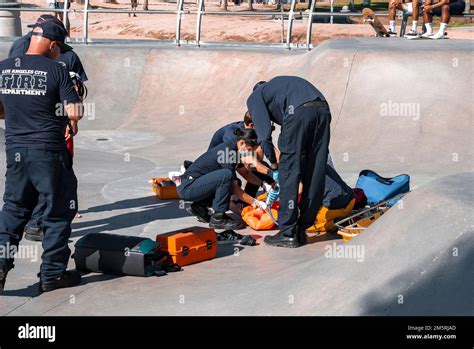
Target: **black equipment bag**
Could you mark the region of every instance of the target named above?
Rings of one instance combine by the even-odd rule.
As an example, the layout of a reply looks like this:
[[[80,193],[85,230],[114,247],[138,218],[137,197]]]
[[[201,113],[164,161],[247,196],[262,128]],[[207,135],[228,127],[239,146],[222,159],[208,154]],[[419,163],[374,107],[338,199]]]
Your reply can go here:
[[[126,236],[113,234],[99,233],[91,233],[79,239],[75,245],[75,251],[73,257],[76,264],[76,270],[86,272],[90,271],[94,272],[112,274],[136,276],[140,276],[165,275],[167,271],[177,271],[182,269],[176,265],[165,265],[166,256],[162,251],[159,243],[148,238],[135,236]]]

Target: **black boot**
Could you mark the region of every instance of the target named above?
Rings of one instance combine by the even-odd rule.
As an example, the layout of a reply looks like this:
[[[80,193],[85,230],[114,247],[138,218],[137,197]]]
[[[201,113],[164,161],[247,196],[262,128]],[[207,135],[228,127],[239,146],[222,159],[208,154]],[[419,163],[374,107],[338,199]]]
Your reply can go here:
[[[26,240],[35,241],[43,241],[44,235],[43,229],[42,228],[38,228],[27,226],[26,226],[24,230],[24,236]]]
[[[298,230],[298,232],[297,236],[298,242],[300,246],[307,244],[308,238],[307,234],[306,234],[305,230]]]
[[[0,265],[0,292],[4,290],[5,280],[6,282],[6,277],[8,273],[9,270],[8,269],[5,265]]]
[[[267,236],[264,238],[264,242],[268,245],[273,246],[291,248],[295,248],[300,246],[296,233],[294,237],[289,237],[285,236],[282,232],[279,232],[275,235],[271,236]]]
[[[211,218],[209,223],[209,227],[211,228],[218,229],[231,230],[238,229],[242,229],[242,225],[235,221],[224,213],[215,213]]]
[[[188,209],[187,207],[187,212],[197,217],[198,221],[205,223],[209,223],[211,217],[208,212],[208,207],[205,205],[201,203],[192,203]]]
[[[39,288],[40,293],[52,291],[61,288],[65,288],[74,286],[78,285],[81,281],[81,275],[78,271],[74,270],[66,271],[61,275],[63,276],[54,279],[43,282],[40,279]]]

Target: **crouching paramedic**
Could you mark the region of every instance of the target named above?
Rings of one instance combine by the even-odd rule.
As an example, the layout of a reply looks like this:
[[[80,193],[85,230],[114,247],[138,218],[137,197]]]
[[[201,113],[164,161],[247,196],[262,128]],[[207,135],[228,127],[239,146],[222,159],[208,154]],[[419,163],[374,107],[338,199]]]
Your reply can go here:
[[[222,127],[213,134],[208,150],[222,143],[229,141],[236,142],[238,133],[247,129],[254,129],[253,121],[248,111],[244,115],[244,121],[233,122]],[[245,192],[248,196],[255,197],[260,187],[248,180],[245,186]],[[272,185],[275,181],[271,177],[261,172],[254,168],[251,172],[260,179]],[[261,147],[258,147],[255,153],[260,164],[269,168],[269,165],[263,162],[263,151]],[[238,205],[248,203],[248,200],[241,200],[237,203]],[[242,176],[247,178],[247,169],[242,169],[243,173]],[[236,191],[240,193],[237,189]]]
[[[321,92],[309,82],[301,78],[293,76],[281,76],[259,85],[250,96],[247,101],[248,110],[252,118],[259,143],[262,147],[267,158],[271,163],[271,170],[266,171],[280,184],[280,202],[278,217],[280,231],[276,235],[265,237],[264,242],[270,245],[285,247],[297,247],[306,243],[307,239],[305,230],[312,225],[323,199],[330,132],[330,126],[331,116],[327,102]],[[280,153],[279,165],[277,161],[272,140],[272,122],[282,126],[278,142]],[[303,187],[301,199],[298,204],[298,191],[300,180]],[[303,154],[305,159],[301,161]]]
[[[255,152],[258,146],[256,132],[252,129],[247,129],[239,132],[236,141],[228,141],[220,144],[208,150],[189,166],[185,173],[181,177],[181,184],[176,188],[181,199],[192,201],[189,211],[201,221],[205,222],[209,222],[209,227],[217,229],[237,229],[242,228],[239,223],[231,219],[226,213],[229,209],[229,205],[233,187],[237,179],[236,175],[237,167],[242,159],[251,158],[247,154]],[[247,174],[247,179],[255,182],[255,184],[261,184],[261,180],[251,174]],[[212,207],[213,212],[212,217],[209,213],[209,207]]]
[[[55,61],[60,53],[72,48],[65,44],[66,32],[62,26],[52,21],[48,21],[39,25],[34,28],[29,48],[25,55],[0,61],[0,96],[4,107],[5,117],[6,158],[7,166],[3,208],[0,214],[0,245],[7,251],[15,250],[23,236],[23,231],[40,196],[46,205],[42,218],[44,232],[43,249],[39,288],[41,292],[77,285],[82,277],[77,271],[66,271],[70,253],[68,242],[71,232],[71,222],[77,211],[77,180],[72,169],[71,157],[66,148],[64,132],[68,120],[77,121],[82,118],[82,110],[79,96],[75,90],[68,72],[62,65]],[[14,253],[0,256],[0,290],[4,286],[7,274],[14,266]]]

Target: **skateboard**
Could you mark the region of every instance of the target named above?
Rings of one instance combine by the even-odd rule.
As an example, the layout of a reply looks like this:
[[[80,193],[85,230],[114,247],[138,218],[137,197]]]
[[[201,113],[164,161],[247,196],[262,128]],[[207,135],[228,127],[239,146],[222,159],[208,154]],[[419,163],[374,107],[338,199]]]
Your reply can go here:
[[[388,31],[386,29],[374,13],[372,9],[368,8],[364,8],[362,11],[363,18],[363,22],[365,23],[369,23],[375,31],[377,37],[389,37]]]

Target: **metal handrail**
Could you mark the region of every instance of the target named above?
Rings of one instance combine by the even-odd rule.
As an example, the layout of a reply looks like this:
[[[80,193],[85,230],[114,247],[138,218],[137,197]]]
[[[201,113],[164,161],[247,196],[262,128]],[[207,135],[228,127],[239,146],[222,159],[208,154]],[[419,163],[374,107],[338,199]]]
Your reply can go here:
[[[240,16],[262,16],[277,15],[281,15],[281,11],[230,11],[226,12],[222,11],[205,11],[204,14],[207,15],[228,15],[233,16],[231,15]],[[190,10],[192,14],[196,11]],[[299,13],[303,13],[301,10]]]
[[[316,4],[316,0],[311,0],[311,2],[308,15],[308,23],[307,27],[306,44],[308,51],[310,48],[312,32],[312,21],[313,15],[315,8]]]
[[[115,9],[111,10],[105,9],[68,9],[67,12],[80,13],[84,12],[91,13],[127,13],[134,14],[132,13],[143,14],[175,14],[179,11],[175,10],[135,10]],[[43,12],[43,13],[47,12],[60,13],[65,11],[62,9],[40,8],[21,8],[23,7],[15,8],[2,8],[0,5],[0,11],[13,11],[36,12]],[[183,13],[187,14],[192,12],[189,10],[184,10]]]
[[[288,17],[288,28],[286,40],[284,45],[287,49],[291,49],[292,44],[291,39],[292,35],[293,23],[295,15],[308,20],[306,38],[306,47],[308,50],[312,48],[311,44],[313,17],[317,16],[326,17],[361,17],[363,13],[355,12],[346,12],[342,13],[334,12],[315,12],[316,0],[312,0],[309,8],[309,12],[296,11],[296,0],[291,0],[290,12],[284,12],[282,7],[280,11],[206,11],[205,8],[204,0],[199,0],[197,10],[184,10],[184,0],[178,0],[176,10],[143,10],[109,9],[89,9],[89,0],[85,0],[84,9],[67,9],[69,0],[64,0],[64,9],[38,8],[26,8],[20,7],[4,8],[0,7],[0,11],[13,11],[63,13],[63,22],[67,25],[69,13],[83,13],[83,35],[82,40],[85,44],[89,44],[88,29],[88,17],[90,13],[115,13],[119,14],[123,13],[132,14],[176,14],[176,29],[175,44],[180,47],[181,41],[181,30],[182,16],[185,14],[194,14],[197,16],[196,33],[196,45],[200,47],[201,39],[202,15],[251,16],[280,16],[282,23],[282,40],[284,33],[284,18]],[[452,17],[474,18],[474,14],[468,13],[461,15],[453,15]],[[376,15],[383,17],[389,15],[386,13],[381,13]],[[245,43],[238,43],[242,45]]]
[[[88,37],[88,14],[87,10],[89,6],[89,0],[85,0],[84,7],[85,11],[83,17],[83,42],[87,43]]]
[[[176,45],[179,46],[180,46],[181,42],[181,27],[182,17],[184,10],[184,0],[179,0],[177,6],[178,6],[177,13],[177,18],[176,37]]]
[[[68,22],[68,10],[69,0],[65,0],[64,2],[63,15],[63,22],[65,27],[68,28],[67,24]]]
[[[196,44],[199,48],[200,45],[201,31],[201,25],[203,12],[205,11],[205,7],[204,0],[199,0],[197,15],[196,26]]]
[[[288,24],[287,38],[286,42],[286,46],[289,50],[291,47],[291,41],[293,22],[294,18],[294,14],[296,6],[296,0],[292,0],[290,9],[289,13]]]

